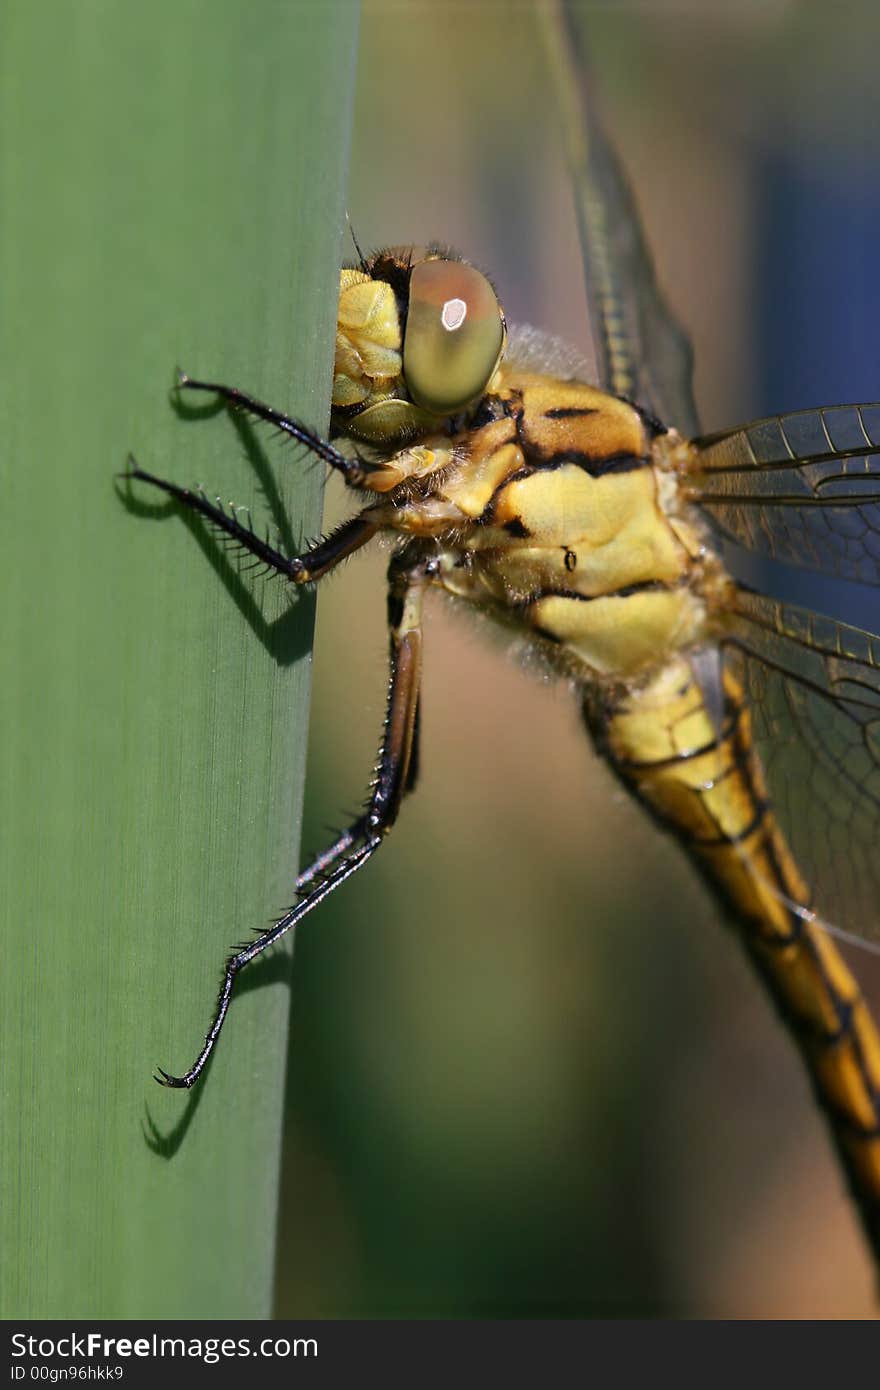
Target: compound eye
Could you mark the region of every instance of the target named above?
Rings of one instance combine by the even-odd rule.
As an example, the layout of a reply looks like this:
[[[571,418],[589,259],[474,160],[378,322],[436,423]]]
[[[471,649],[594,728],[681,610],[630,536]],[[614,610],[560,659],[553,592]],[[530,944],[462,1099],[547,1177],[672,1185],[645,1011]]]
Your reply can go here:
[[[433,259],[416,264],[410,276],[409,301],[402,366],[409,394],[415,403],[433,414],[444,415],[454,413],[482,393],[498,364],[504,341],[504,320],[498,300],[486,277],[472,267],[456,261]]]

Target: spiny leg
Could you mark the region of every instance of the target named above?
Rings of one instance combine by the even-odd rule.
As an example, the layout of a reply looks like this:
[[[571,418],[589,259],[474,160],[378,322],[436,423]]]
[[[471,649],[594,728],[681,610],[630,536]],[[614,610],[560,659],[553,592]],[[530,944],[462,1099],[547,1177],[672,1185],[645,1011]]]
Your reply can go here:
[[[408,789],[415,741],[421,670],[421,611],[426,578],[426,565],[405,569],[393,561],[389,571],[390,679],[382,741],[366,812],[326,851],[317,857],[298,878],[295,886],[306,895],[252,942],[239,948],[227,961],[214,1017],[202,1048],[191,1068],[183,1076],[174,1076],[159,1068],[154,1079],[171,1088],[189,1088],[197,1080],[215,1045],[227,1013],[236,976],[251,961],[282,938],[335,889],[368,861],[393,825],[402,799]]]
[[[316,543],[299,556],[288,557],[255,534],[250,524],[244,525],[233,511],[227,511],[218,503],[211,503],[202,491],[185,488],[154,475],[139,467],[133,458],[129,457],[127,470],[122,477],[148,483],[171,495],[183,505],[201,516],[212,526],[231,538],[237,545],[254,556],[271,570],[297,584],[302,584],[318,580],[354,551],[369,541],[376,533],[376,525],[362,516],[357,516],[344,523],[325,539]]]
[[[334,843],[312,859],[307,868],[302,871],[295,882],[295,893],[300,894],[316,879],[323,875],[361,838],[366,828],[367,812],[349,827],[341,832]],[[420,759],[421,727],[421,694],[419,694],[414,717],[412,737],[406,779],[401,795],[401,800],[413,791],[418,779]]]
[[[273,425],[284,434],[298,442],[341,474],[347,483],[355,487],[361,487],[374,467],[368,460],[346,456],[299,421],[261,402],[238,388],[191,378],[185,372],[178,370],[178,389],[209,392],[217,395],[232,407]]]

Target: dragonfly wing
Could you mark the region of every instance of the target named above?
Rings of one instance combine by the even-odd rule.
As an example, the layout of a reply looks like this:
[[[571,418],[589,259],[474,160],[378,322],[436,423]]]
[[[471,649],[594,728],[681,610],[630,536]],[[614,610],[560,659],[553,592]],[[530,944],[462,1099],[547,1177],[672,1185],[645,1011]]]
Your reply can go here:
[[[880,637],[762,595],[738,589],[723,648],[746,693],[754,738],[760,754],[774,807],[793,852],[814,893],[813,907],[824,921],[862,938],[880,938]]]
[[[589,312],[599,372],[599,385],[613,394],[624,396],[689,438],[699,430],[692,388],[692,351],[688,339],[669,312],[658,287],[633,196],[619,160],[605,134],[596,107],[593,84],[584,51],[584,43],[570,7],[562,0],[541,7],[544,31],[563,120],[567,158],[571,171],[583,252]]]
[[[880,585],[880,404],[827,407],[770,417],[724,433],[693,441],[694,454],[688,481],[690,497],[702,506],[725,535],[753,550],[789,564],[863,584]]]

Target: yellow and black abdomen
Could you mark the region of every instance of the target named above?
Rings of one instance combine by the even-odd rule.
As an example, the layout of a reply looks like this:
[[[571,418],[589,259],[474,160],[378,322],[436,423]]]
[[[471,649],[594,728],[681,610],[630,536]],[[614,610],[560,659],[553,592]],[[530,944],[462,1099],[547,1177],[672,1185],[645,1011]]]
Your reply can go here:
[[[733,673],[709,666],[722,686],[708,702],[695,659],[682,653],[665,663],[642,685],[619,692],[601,707],[591,698],[584,709],[594,739],[618,775],[665,829],[675,833],[723,900],[776,1003],[797,1038],[819,1100],[828,1117],[836,1143],[844,1153],[855,1196],[863,1208],[874,1243],[880,1250],[880,1039],[857,984],[828,934],[810,915],[808,889],[776,819],[753,742],[747,705]]]

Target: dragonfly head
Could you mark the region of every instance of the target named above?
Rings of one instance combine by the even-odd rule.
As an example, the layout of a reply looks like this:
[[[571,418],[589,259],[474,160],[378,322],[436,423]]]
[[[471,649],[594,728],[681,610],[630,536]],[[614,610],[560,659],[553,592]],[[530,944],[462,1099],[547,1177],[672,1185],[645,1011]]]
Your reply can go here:
[[[439,429],[445,420],[460,413],[485,393],[501,362],[506,342],[506,318],[491,283],[482,273],[452,253],[435,248],[397,247],[374,253],[357,268],[344,268],[341,273],[332,409],[335,432],[381,445],[392,445]]]

